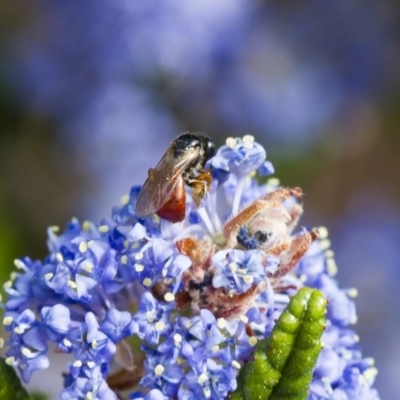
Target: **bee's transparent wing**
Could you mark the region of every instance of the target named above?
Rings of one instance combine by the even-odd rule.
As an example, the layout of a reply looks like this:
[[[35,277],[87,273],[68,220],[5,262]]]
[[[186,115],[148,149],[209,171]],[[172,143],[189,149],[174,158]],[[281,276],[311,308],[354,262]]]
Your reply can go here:
[[[141,217],[146,217],[155,213],[169,200],[172,195],[178,179],[189,165],[195,160],[198,155],[198,150],[194,148],[190,148],[177,158],[173,155],[173,149],[169,148],[154,169],[150,169],[148,176],[141,189],[136,202],[136,214]]]

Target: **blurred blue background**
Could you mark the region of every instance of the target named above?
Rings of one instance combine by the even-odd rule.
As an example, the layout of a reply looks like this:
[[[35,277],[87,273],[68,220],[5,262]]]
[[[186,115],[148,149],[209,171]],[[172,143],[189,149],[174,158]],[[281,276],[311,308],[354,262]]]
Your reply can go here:
[[[234,0],[181,0],[136,2],[131,0],[37,0],[0,3],[0,280],[4,281],[13,267],[12,260],[25,254],[41,259],[46,254],[45,229],[48,225],[64,225],[72,216],[97,220],[110,216],[111,208],[130,187],[143,181],[149,167],[154,166],[176,134],[189,130],[206,132],[220,146],[228,136],[251,134],[264,145],[283,185],[299,185],[305,192],[303,225],[308,227],[324,225],[328,227],[339,270],[338,278],[343,288],[358,288],[357,306],[359,319],[356,327],[365,355],[375,357],[379,372],[376,383],[382,399],[398,400],[400,301],[400,6],[397,0],[277,2]]]

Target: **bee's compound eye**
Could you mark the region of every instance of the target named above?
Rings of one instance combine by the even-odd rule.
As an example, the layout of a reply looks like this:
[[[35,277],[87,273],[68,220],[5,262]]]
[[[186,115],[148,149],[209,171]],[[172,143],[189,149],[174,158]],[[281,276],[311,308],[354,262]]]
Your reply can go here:
[[[203,141],[204,147],[204,157],[205,161],[209,160],[211,158],[215,155],[216,150],[215,149],[215,145],[213,141],[207,137],[204,137]]]
[[[187,133],[180,136],[175,140],[173,148],[174,152],[174,156],[177,157],[183,154],[190,148],[196,147],[200,147],[200,138],[193,134]]]

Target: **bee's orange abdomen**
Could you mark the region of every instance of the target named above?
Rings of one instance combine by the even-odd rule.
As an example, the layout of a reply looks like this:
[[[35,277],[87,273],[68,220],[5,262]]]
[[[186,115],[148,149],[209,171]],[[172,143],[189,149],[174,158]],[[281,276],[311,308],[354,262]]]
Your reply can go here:
[[[156,213],[159,217],[164,219],[170,222],[174,223],[182,221],[185,217],[186,207],[186,196],[183,177],[179,177],[175,187],[173,193],[170,198]]]

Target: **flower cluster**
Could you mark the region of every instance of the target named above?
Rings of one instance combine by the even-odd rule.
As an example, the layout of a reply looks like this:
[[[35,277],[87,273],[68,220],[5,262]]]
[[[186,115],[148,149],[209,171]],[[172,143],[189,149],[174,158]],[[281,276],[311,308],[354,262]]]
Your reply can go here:
[[[113,208],[113,223],[104,221],[98,224],[73,220],[61,234],[55,227],[49,229],[49,254],[43,262],[22,258],[15,263],[19,271],[3,286],[8,295],[3,323],[10,336],[5,342],[7,363],[18,368],[24,381],[28,383],[33,372],[49,367],[49,349],[51,341],[62,352],[72,355],[60,399],[116,399],[129,384],[133,387],[129,399],[161,400],[166,399],[226,399],[237,387],[238,370],[250,359],[257,341],[268,336],[277,318],[287,304],[290,295],[303,286],[319,288],[329,300],[326,330],[323,337],[325,346],[318,361],[310,391],[310,399],[346,398],[376,400],[378,395],[372,387],[376,371],[371,360],[362,357],[355,333],[348,326],[356,320],[354,304],[350,298],[354,291],[341,291],[334,280],[335,264],[325,229],[294,232],[303,208],[298,201],[302,194],[299,188],[281,188],[276,178],[260,185],[257,178],[273,173],[273,167],[266,159],[266,152],[250,135],[239,139],[229,139],[208,163],[213,179],[210,191],[199,208],[188,200],[185,221],[174,224],[154,216],[142,219],[135,214],[135,206],[140,187],[133,187],[129,196],[124,197],[122,206]],[[225,207],[219,212],[219,196],[225,199]]]

